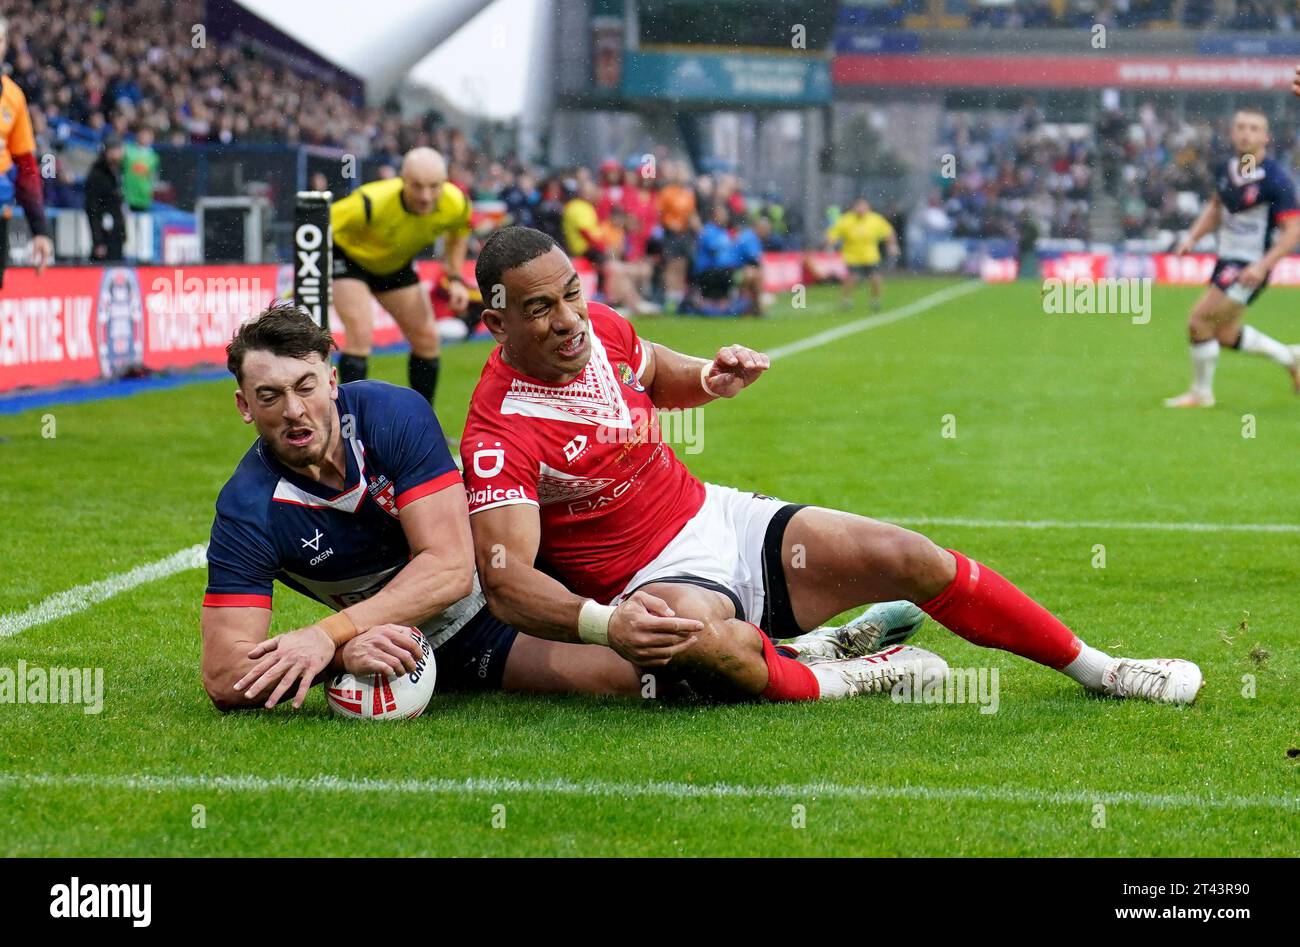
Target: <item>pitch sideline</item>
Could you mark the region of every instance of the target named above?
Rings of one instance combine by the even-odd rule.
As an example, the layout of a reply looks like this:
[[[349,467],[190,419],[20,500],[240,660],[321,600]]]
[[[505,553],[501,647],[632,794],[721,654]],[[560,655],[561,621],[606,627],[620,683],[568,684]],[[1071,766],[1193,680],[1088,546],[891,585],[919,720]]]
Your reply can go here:
[[[1128,791],[1055,790],[1043,791],[1004,787],[930,787],[922,785],[878,786],[816,782],[801,784],[751,785],[724,783],[697,784],[667,781],[630,782],[558,779],[532,780],[492,777],[392,780],[330,776],[298,777],[160,775],[32,774],[0,773],[0,789],[40,789],[85,788],[148,792],[167,791],[291,792],[296,793],[377,793],[411,795],[551,795],[617,798],[727,799],[795,799],[896,800],[930,802],[999,802],[1029,805],[1067,805],[1124,804],[1151,809],[1269,809],[1300,810],[1300,796],[1264,796],[1165,794]]]

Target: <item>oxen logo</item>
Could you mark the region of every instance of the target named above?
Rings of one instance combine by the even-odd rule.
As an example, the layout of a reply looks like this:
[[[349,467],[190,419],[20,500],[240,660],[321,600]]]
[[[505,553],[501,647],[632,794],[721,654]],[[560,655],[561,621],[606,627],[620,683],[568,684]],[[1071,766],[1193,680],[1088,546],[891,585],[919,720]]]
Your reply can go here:
[[[98,296],[96,319],[100,369],[103,377],[113,377],[121,375],[143,364],[144,314],[143,299],[134,269],[122,267],[109,267],[103,273]]]

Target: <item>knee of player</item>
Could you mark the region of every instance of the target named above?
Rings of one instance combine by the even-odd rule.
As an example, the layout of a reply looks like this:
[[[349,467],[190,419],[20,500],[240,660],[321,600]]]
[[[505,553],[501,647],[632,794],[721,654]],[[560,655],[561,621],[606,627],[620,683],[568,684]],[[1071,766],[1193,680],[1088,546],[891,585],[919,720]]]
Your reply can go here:
[[[704,628],[696,635],[696,643],[679,654],[687,659],[697,663],[703,660],[730,661],[751,652],[762,653],[762,646],[757,629],[749,623],[733,619],[719,618],[703,619]]]
[[[951,565],[950,557],[930,540],[921,534],[901,528],[895,528],[882,537],[875,538],[863,552],[863,560],[872,563],[873,569],[890,580],[899,596],[914,599],[932,597],[936,585],[942,587],[950,577]]]

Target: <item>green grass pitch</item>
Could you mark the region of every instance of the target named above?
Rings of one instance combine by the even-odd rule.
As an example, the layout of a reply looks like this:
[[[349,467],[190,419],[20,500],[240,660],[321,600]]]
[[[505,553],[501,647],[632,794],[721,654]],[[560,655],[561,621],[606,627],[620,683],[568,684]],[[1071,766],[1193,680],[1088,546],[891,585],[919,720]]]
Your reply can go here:
[[[1294,855],[1300,852],[1300,761],[1287,754],[1300,743],[1297,531],[1223,530],[1221,524],[1295,524],[1300,404],[1277,365],[1224,352],[1215,410],[1173,412],[1159,401],[1186,388],[1185,314],[1198,289],[1157,288],[1149,325],[1119,315],[1045,315],[1037,282],[983,287],[908,317],[781,358],[754,389],[706,410],[703,451],[684,458],[701,478],[904,522],[997,568],[1063,617],[1087,641],[1120,654],[1193,658],[1208,676],[1199,704],[1187,710],[1090,698],[1066,678],[1001,652],[976,649],[929,621],[917,640],[960,667],[997,667],[1002,691],[995,715],[967,705],[896,704],[886,697],[820,705],[674,706],[659,702],[437,695],[422,719],[399,725],[363,725],[331,717],[318,690],[301,713],[218,715],[207,701],[197,676],[202,569],[183,571],[0,640],[0,664],[104,668],[106,701],[98,716],[71,705],[0,704],[0,855]],[[230,381],[0,417],[0,617],[206,540],[215,495],[251,438],[233,409]],[[643,336],[700,355],[732,341],[770,350],[867,315],[838,311],[831,288],[759,321],[641,319]],[[445,352],[438,413],[456,435],[488,347],[469,343]],[[1300,341],[1297,293],[1274,288],[1251,311],[1251,322],[1287,341]],[[320,608],[281,588],[274,627],[282,631],[310,621]],[[890,310],[935,293],[951,281],[895,279],[887,291]],[[377,358],[375,376],[402,382],[404,357]]]

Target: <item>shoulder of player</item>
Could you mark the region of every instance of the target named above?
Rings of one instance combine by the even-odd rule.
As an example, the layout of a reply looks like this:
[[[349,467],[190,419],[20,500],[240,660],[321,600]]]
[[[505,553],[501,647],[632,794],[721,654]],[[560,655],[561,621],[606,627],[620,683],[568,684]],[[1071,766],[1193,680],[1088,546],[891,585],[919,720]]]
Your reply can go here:
[[[8,75],[2,75],[0,79],[0,101],[4,101],[15,107],[26,105],[26,97],[21,87]]]
[[[436,212],[439,217],[455,220],[468,215],[471,207],[471,201],[467,194],[458,186],[447,180],[443,185],[437,201]]]
[[[1272,157],[1264,158],[1261,166],[1265,173],[1266,178],[1273,182],[1292,183],[1293,175],[1290,169],[1278,159]]]
[[[366,379],[341,386],[338,408],[341,417],[354,414],[359,435],[364,442],[376,446],[372,442],[386,432],[399,430],[401,426],[398,422],[408,418],[426,416],[433,412],[427,400],[413,389],[374,379]]]
[[[599,302],[591,301],[588,305],[588,316],[597,335],[603,337],[611,332],[624,331],[632,328],[629,320],[607,304]]]
[[[262,454],[258,442],[254,442],[242,458],[235,470],[219,492],[215,505],[217,519],[237,522],[260,529],[265,528],[269,507],[280,478],[278,473],[269,466]]]
[[[339,386],[341,409],[345,400],[349,406],[360,407],[378,403],[386,406],[392,404],[416,406],[429,404],[426,400],[411,388],[376,379],[364,379]]]

